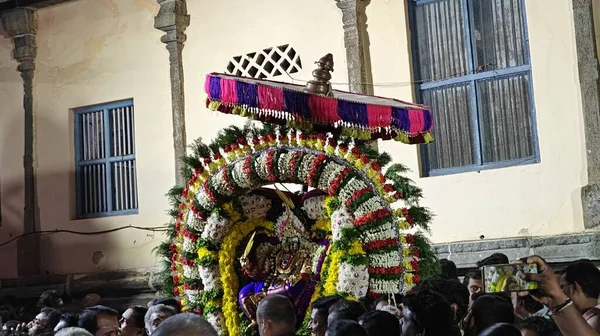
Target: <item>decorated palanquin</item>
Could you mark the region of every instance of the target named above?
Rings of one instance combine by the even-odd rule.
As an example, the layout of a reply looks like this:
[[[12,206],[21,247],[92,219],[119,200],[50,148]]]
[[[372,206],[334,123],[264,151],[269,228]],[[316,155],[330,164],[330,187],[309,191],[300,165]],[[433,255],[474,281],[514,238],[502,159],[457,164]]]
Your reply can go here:
[[[208,109],[261,121],[262,126],[229,127],[220,131],[212,143],[194,142],[191,155],[183,159],[188,185],[172,189],[170,196],[173,205],[170,238],[157,249],[166,262],[163,291],[178,298],[184,310],[202,314],[223,335],[256,335],[255,320],[257,306],[265,296],[276,294],[287,295],[295,305],[301,334],[307,334],[310,303],[322,296],[340,294],[352,300],[361,300],[408,291],[423,278],[436,273],[436,259],[423,233],[431,217],[427,209],[419,205],[422,191],[403,175],[408,170],[400,164],[391,164],[389,154],[377,152],[367,140],[393,139],[408,143],[426,143],[432,139],[429,132],[434,122],[427,107],[388,99],[358,95],[332,90],[329,81],[333,63],[329,54],[318,62],[319,67],[313,74],[315,78],[304,87],[218,74],[207,75],[206,88]],[[282,183],[300,184],[313,190],[291,193]]]

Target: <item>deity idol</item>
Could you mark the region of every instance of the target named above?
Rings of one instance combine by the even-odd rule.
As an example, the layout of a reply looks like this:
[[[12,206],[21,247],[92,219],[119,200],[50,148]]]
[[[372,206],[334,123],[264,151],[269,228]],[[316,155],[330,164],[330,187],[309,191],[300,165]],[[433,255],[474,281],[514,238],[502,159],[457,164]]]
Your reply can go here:
[[[268,295],[275,294],[287,296],[298,308],[301,298],[310,297],[315,288],[312,276],[312,252],[311,243],[299,237],[284,237],[280,240],[263,236],[256,237],[256,231],[250,239],[240,260],[242,271],[254,281],[248,284],[241,289],[238,296],[239,303],[244,313],[252,323],[249,328],[256,326],[256,310],[260,301]]]

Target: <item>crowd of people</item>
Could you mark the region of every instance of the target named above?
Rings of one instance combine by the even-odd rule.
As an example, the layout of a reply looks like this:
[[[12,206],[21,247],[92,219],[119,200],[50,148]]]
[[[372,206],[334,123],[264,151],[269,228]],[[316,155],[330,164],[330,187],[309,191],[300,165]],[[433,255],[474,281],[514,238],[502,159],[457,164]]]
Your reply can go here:
[[[424,281],[405,295],[393,295],[381,297],[368,305],[338,295],[323,297],[312,303],[309,328],[312,336],[537,336],[600,336],[600,270],[590,261],[583,260],[571,264],[560,274],[556,274],[544,260],[533,256],[524,262],[537,264],[538,274],[523,274],[527,281],[536,281],[539,287],[534,291],[506,293],[484,293],[481,272],[467,274],[460,282],[455,264],[448,260],[441,260],[441,276]],[[120,314],[115,310],[98,304],[89,306],[77,314],[61,312],[62,302],[56,292],[47,292],[40,297],[38,314],[28,323],[12,320],[11,310],[0,307],[0,315],[5,322],[2,326],[2,335],[113,336],[162,336],[169,335],[216,336],[217,332],[206,320],[198,315],[181,312],[179,302],[172,298],[154,299],[146,307],[134,305]],[[260,301],[256,312],[259,335],[264,336],[292,336],[298,333],[298,324],[293,303],[286,296],[270,295]],[[495,254],[477,263],[478,267],[510,263],[504,254]]]

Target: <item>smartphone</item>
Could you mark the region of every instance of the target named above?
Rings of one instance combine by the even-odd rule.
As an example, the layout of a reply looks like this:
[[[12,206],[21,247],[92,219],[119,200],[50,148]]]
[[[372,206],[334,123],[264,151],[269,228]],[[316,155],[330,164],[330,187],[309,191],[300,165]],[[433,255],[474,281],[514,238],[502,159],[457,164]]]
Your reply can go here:
[[[521,279],[521,274],[533,273],[538,274],[537,265],[533,264],[504,264],[502,265],[496,265],[484,266],[482,269],[482,275],[484,292],[491,293],[509,292],[530,291],[538,288],[538,284],[535,282],[531,282]]]

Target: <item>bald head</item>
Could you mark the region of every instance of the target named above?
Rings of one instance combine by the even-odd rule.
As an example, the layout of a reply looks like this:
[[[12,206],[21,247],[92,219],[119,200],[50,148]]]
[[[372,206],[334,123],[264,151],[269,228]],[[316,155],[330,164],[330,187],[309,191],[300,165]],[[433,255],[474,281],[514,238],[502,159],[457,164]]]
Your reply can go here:
[[[290,300],[287,297],[279,295],[269,295],[259,302],[257,313],[257,321],[259,325],[259,330],[268,330],[260,335],[265,335],[269,334],[274,335],[281,335],[295,332],[296,319],[294,307]]]
[[[159,325],[152,334],[152,336],[218,336],[217,332],[211,324],[203,318],[195,314],[187,313],[183,313],[168,318]]]
[[[58,336],[93,336],[91,333],[84,329],[76,327],[67,327],[69,328],[64,328],[58,331],[55,335]]]

